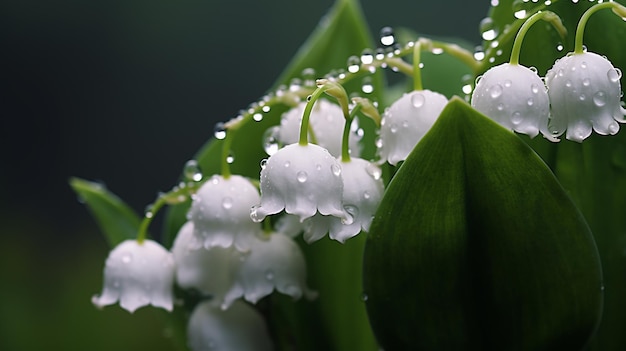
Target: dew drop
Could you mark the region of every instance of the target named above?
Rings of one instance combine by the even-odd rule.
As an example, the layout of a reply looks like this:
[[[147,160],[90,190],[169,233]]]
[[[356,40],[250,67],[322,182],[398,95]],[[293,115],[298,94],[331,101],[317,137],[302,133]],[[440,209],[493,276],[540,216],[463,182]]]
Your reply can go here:
[[[579,99],[581,101],[585,101],[586,99],[586,95],[584,94],[580,94]]]
[[[278,139],[280,132],[280,126],[275,126],[270,128],[269,128],[264,132],[263,137],[263,147],[265,152],[270,156],[276,153],[279,149],[279,144]]]
[[[227,210],[232,208],[233,204],[233,199],[230,197],[224,197],[222,200],[222,207]]]
[[[478,61],[482,61],[485,57],[485,53],[482,46],[476,46],[475,49],[473,56]]]
[[[380,31],[380,42],[384,47],[392,46],[395,42],[394,32],[392,27],[383,27]]]
[[[466,84],[462,86],[462,89],[463,93],[467,94],[471,94],[471,93],[473,89],[472,90],[472,85],[470,84]]]
[[[494,28],[494,24],[493,20],[489,17],[487,17],[482,20],[481,20],[479,29],[482,34],[481,35],[484,40],[489,41],[493,40],[497,37],[498,33],[496,29]]]
[[[532,84],[531,87],[531,91],[533,94],[537,94],[539,92],[539,88],[536,84]]]
[[[265,274],[265,278],[268,280],[273,280],[275,276],[274,271],[270,269],[269,269],[267,270],[266,270]]]
[[[291,163],[290,161],[286,161],[284,164],[285,169],[286,168],[289,168],[291,164]]]
[[[231,151],[226,158],[226,162],[229,164],[232,164],[235,160],[234,154],[231,152],[233,151]]]
[[[368,199],[370,199],[371,195],[368,191],[364,191],[363,194],[363,198],[367,200]]]
[[[374,165],[370,164],[369,163],[366,167],[366,171],[372,178],[376,180],[380,180],[382,176],[382,172],[379,168]]]
[[[521,9],[514,12],[514,17],[518,19],[525,19],[527,16],[527,11],[525,9]]]
[[[374,57],[373,53],[371,49],[364,49],[361,54],[361,55],[360,59],[362,64],[367,65],[369,65],[373,63]]]
[[[529,106],[533,106],[534,102],[535,101],[531,98],[530,97],[527,101],[527,105]]]
[[[510,88],[512,84],[511,80],[505,80],[504,82],[504,86],[508,88],[509,86]]]
[[[498,111],[503,111],[504,109],[504,104],[501,103],[496,106],[496,107]]]
[[[620,70],[616,68],[612,68],[614,69],[609,69],[608,73],[607,71],[607,76],[610,81],[614,83],[616,83],[621,79],[622,75],[621,70]]]
[[[390,132],[393,134],[397,133],[398,129],[398,127],[396,123],[392,123],[390,126]]]
[[[361,296],[361,301],[366,302],[368,299],[368,295],[366,293],[362,293]]]
[[[432,54],[437,55],[443,54],[444,51],[443,48],[433,48],[431,51]]]
[[[307,87],[314,87],[315,85],[315,78],[316,73],[315,68],[304,68],[301,74],[302,78],[304,81],[304,85]]]
[[[612,122],[609,126],[609,132],[611,135],[615,135],[619,130],[619,126],[616,122]]]
[[[503,88],[502,87],[500,84],[496,84],[489,89],[490,93],[490,96],[494,99],[498,98],[502,93]]]
[[[558,43],[556,47],[556,50],[560,52],[562,52],[564,49],[564,45],[562,43]]]
[[[300,183],[304,183],[307,181],[308,177],[308,176],[307,172],[303,171],[299,171],[296,176],[298,182]]]
[[[348,72],[352,73],[356,73],[359,72],[360,66],[360,59],[356,56],[351,56],[348,58],[347,65],[348,66],[347,68]]]
[[[582,69],[586,69],[587,68],[587,64],[584,60],[580,65],[580,66]]]
[[[223,140],[226,136],[226,128],[224,123],[223,122],[219,122],[215,124],[214,129],[214,137],[219,140]]]
[[[572,86],[572,82],[569,80],[567,80],[565,84],[565,86],[569,88],[570,87]]]
[[[198,163],[196,160],[190,160],[186,162],[184,166],[183,171],[184,176],[187,181],[192,181],[197,182],[201,180],[203,176]]]
[[[250,217],[253,222],[258,223],[262,222],[264,218],[258,213],[258,208],[259,210],[260,206],[256,205],[252,207],[250,211]]]
[[[593,101],[596,106],[601,107],[605,105],[607,101],[606,93],[603,91],[597,91],[593,96]]]
[[[367,77],[365,78],[364,78],[362,83],[361,90],[366,94],[371,94],[374,90],[374,84],[373,86],[371,77]]]
[[[522,116],[520,112],[518,111],[514,111],[511,118],[512,123],[516,125],[520,124],[522,121]]]
[[[133,261],[132,260],[133,257],[131,253],[124,253],[121,258],[121,261],[126,264],[128,264]]]
[[[423,94],[417,93],[418,94],[414,94],[411,98],[411,102],[414,108],[419,108],[423,106],[425,102],[425,98]]]
[[[341,174],[341,168],[340,166],[336,164],[332,164],[330,168],[331,168],[331,170],[332,174],[336,176],[340,176]]]
[[[263,120],[263,115],[260,113],[254,113],[253,116],[253,120],[257,122],[259,122]]]

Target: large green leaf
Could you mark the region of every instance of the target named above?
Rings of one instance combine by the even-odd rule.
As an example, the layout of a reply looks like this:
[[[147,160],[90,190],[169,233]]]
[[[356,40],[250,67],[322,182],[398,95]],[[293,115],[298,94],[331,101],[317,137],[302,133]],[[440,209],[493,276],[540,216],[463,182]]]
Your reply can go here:
[[[623,312],[626,308],[626,260],[626,219],[620,211],[626,204],[626,175],[624,166],[626,158],[626,136],[622,131],[617,136],[607,137],[593,135],[580,145],[565,141],[555,144],[550,143],[542,138],[526,139],[550,166],[559,180],[584,214],[594,234],[602,262],[606,290],[604,313],[600,327],[592,343],[592,350],[609,350],[622,348],[626,343],[626,335],[623,331],[626,321],[626,316]],[[515,2],[519,6],[547,9],[557,13],[562,19],[569,32],[562,51],[555,50],[561,40],[551,28],[535,24],[524,41],[520,63],[538,67],[541,74],[551,67],[554,61],[573,49],[576,26],[582,13],[595,3],[586,1],[577,2],[560,0],[547,7],[543,4]],[[605,56],[617,67],[624,69],[626,65],[626,52],[623,47],[626,30],[626,24],[609,10],[602,10],[591,17],[585,31],[584,43],[588,50]],[[512,22],[514,9],[512,0],[501,1],[491,10],[490,15],[497,31],[503,34],[504,27]],[[509,52],[513,36],[497,37],[504,52]],[[508,60],[505,54],[493,63],[485,62],[485,70],[491,65]],[[625,0],[618,0],[622,4],[626,4]]]
[[[366,304],[375,333],[383,348],[390,350],[580,350],[586,343],[600,320],[603,292],[600,262],[592,235],[583,217],[549,169],[533,151],[516,136],[474,110],[459,98],[454,98],[443,111],[437,122],[412,152],[391,181],[374,220],[366,246],[364,264],[364,290],[368,297]]]
[[[124,240],[136,238],[139,228],[140,220],[136,213],[118,197],[109,191],[101,183],[91,182],[77,178],[71,178],[70,183],[71,187],[77,194],[81,202],[85,203],[94,217],[111,247],[115,246]]]

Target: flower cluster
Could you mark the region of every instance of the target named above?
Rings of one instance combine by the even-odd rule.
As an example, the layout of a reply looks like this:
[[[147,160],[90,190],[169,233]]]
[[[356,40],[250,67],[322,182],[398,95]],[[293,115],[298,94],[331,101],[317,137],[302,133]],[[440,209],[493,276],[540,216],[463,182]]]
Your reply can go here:
[[[111,252],[105,263],[103,292],[91,301],[99,307],[118,303],[130,312],[149,304],[169,311],[184,305],[175,299],[174,286],[194,292],[201,300],[193,306],[184,306],[190,313],[187,330],[189,347],[193,350],[269,350],[273,348],[264,316],[252,305],[276,291],[296,299],[314,299],[318,294],[307,285],[307,263],[298,240],[311,244],[326,237],[341,244],[369,229],[385,191],[382,169],[391,169],[403,162],[435,123],[449,101],[447,96],[421,87],[419,51],[445,51],[467,58],[459,47],[421,39],[400,50],[394,44],[393,34],[386,32],[380,41],[388,48],[378,52],[367,51],[343,73],[317,80],[317,86],[284,89],[256,105],[264,112],[270,111],[270,101],[292,107],[281,115],[280,124],[271,126],[272,148],[265,148],[269,158],[261,160],[257,178],[231,173],[227,155],[239,128],[253,117],[252,112],[223,124],[218,138],[223,142],[222,172],[208,177],[193,171],[189,179],[194,186],[181,186],[172,191],[173,204],[190,198],[185,224],[180,227],[170,250],[145,237],[145,229],[154,215],[146,216],[137,239],[120,242]],[[621,105],[620,72],[605,57],[580,49],[558,60],[542,79],[534,68],[524,67],[517,62],[521,40],[516,38],[510,62],[493,67],[477,79],[471,98],[472,106],[509,130],[535,137],[540,134],[555,143],[563,133],[567,139],[582,142],[595,130],[599,135],[616,134],[626,112]],[[379,114],[378,103],[354,96],[350,103],[343,84],[361,72],[373,73],[379,67],[391,67],[414,78],[414,89],[401,95]],[[551,12],[544,12],[530,17],[518,32],[520,38],[537,19],[553,19]],[[361,127],[365,122],[361,117],[371,118],[376,126],[367,134]],[[366,138],[377,147],[364,157]],[[412,67],[399,58],[413,52]],[[322,97],[323,93],[332,96],[337,102]]]

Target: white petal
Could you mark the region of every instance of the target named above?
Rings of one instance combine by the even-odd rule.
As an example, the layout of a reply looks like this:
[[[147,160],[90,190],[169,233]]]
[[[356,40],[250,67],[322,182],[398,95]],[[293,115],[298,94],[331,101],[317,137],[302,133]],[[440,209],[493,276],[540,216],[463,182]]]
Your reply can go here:
[[[190,243],[193,239],[193,222],[188,222],[183,225],[178,233],[173,245],[172,250],[173,255],[176,262],[176,282],[180,287],[185,289],[194,288],[206,295],[212,296],[212,302],[219,306],[223,303],[225,294],[230,290],[233,284],[234,274],[234,268],[238,263],[243,254],[232,248],[228,248],[214,247],[210,249],[201,248],[197,249],[192,248]]]
[[[491,68],[482,76],[472,94],[472,106],[506,128],[534,137],[541,131],[545,135],[552,136],[548,132],[549,102],[547,90],[543,82],[536,72],[526,67],[520,65],[506,63]]]
[[[381,143],[379,151],[381,158],[394,165],[404,160],[434,123],[447,103],[447,98],[441,94],[427,90],[422,90],[405,94],[388,108],[383,115],[380,131],[380,141]]]
[[[159,244],[151,240],[146,240],[141,244],[134,240],[128,240],[121,243],[112,250],[106,261],[104,272],[104,288],[100,297],[94,296],[91,302],[100,307],[112,304],[119,300],[120,306],[132,313],[138,308],[149,304],[171,311],[173,307],[174,260],[172,255]]]
[[[301,220],[311,217],[318,212],[347,219],[348,215],[341,206],[341,197],[343,190],[343,184],[341,176],[341,167],[338,161],[329,154],[327,150],[317,145],[311,144],[306,145],[290,144],[279,150],[267,160],[260,177],[261,199],[260,205],[254,207],[251,216],[255,221],[262,221],[267,215],[276,214],[284,209],[287,213],[299,216]]]
[[[621,93],[619,73],[606,58],[591,52],[586,52],[579,54],[575,53],[559,59],[547,73],[546,78],[551,105],[551,114],[552,118],[550,129],[562,133],[567,125],[566,138],[574,141],[581,142],[591,135],[593,129],[600,135],[615,134],[619,131],[619,122],[623,122],[623,114],[620,104]]]
[[[309,128],[315,136],[318,145],[323,147],[336,157],[341,156],[341,151],[342,135],[345,124],[345,119],[341,108],[337,105],[325,99],[318,99],[314,106],[309,119]],[[296,107],[283,114],[278,137],[280,142],[284,144],[290,144],[297,143],[299,139],[300,127],[305,107],[307,103],[303,102]],[[357,156],[360,154],[359,136],[352,131],[349,138],[349,145],[352,155]]]
[[[217,247],[230,247],[234,245],[239,251],[246,251],[249,247],[249,242],[252,236],[259,234],[261,230],[259,224],[253,222],[250,218],[250,208],[254,205],[259,203],[260,197],[257,190],[248,179],[237,175],[233,175],[226,179],[221,176],[214,176],[205,183],[194,196],[188,217],[194,224],[194,234],[198,239],[200,244],[206,248]]]
[[[246,300],[255,303],[260,299],[272,293],[274,289],[284,294],[290,295],[296,300],[304,294],[307,298],[314,298],[317,294],[308,288],[306,282],[306,264],[300,248],[291,238],[279,233],[273,233],[266,239],[259,239],[251,249],[249,255],[241,264],[237,273],[237,278],[233,288],[227,295],[225,299],[225,307],[239,297],[244,296]]]
[[[188,345],[192,351],[213,351],[218,350],[231,351],[273,351],[273,345],[268,332],[265,321],[261,315],[252,307],[241,301],[236,301],[227,311],[206,302],[197,305],[190,317],[188,325]]]

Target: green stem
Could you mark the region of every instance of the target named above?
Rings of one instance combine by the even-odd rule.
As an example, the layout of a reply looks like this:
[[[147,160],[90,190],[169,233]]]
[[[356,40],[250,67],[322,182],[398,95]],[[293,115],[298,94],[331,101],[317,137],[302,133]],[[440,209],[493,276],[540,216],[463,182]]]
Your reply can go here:
[[[414,85],[413,86],[415,91],[419,91],[423,90],[422,80],[421,73],[420,65],[421,61],[421,52],[422,44],[421,40],[417,40],[413,48],[413,81]]]
[[[352,122],[357,113],[361,108],[361,104],[356,104],[352,111],[348,115],[344,115],[345,119],[345,123],[343,131],[342,142],[342,149],[341,162],[347,163],[351,161],[349,150],[349,139]]]
[[[517,65],[519,62],[519,58],[521,50],[521,46],[524,38],[526,34],[532,25],[538,21],[542,19],[551,23],[557,30],[563,36],[566,30],[561,21],[559,17],[554,13],[550,11],[544,11],[542,12],[538,12],[533,15],[526,20],[518,31],[516,36],[514,42],[509,63],[512,65]]]
[[[147,212],[140,224],[137,237],[137,241],[141,244],[146,239],[147,235],[147,230],[149,226],[156,214],[166,203],[165,196],[160,196],[154,204],[150,208]]]
[[[587,22],[591,15],[600,10],[608,8],[613,8],[613,10],[618,16],[622,17],[626,17],[626,8],[618,3],[614,2],[609,2],[607,3],[597,4],[588,9],[582,16],[577,26],[576,33],[575,42],[574,53],[579,54],[584,52],[583,40],[584,34],[584,30],[586,26]]]
[[[299,140],[299,145],[304,146],[308,145],[308,132],[310,115],[315,102],[324,92],[328,88],[324,86],[320,86],[312,93],[308,99],[307,103],[304,110],[303,117],[301,122]]]

